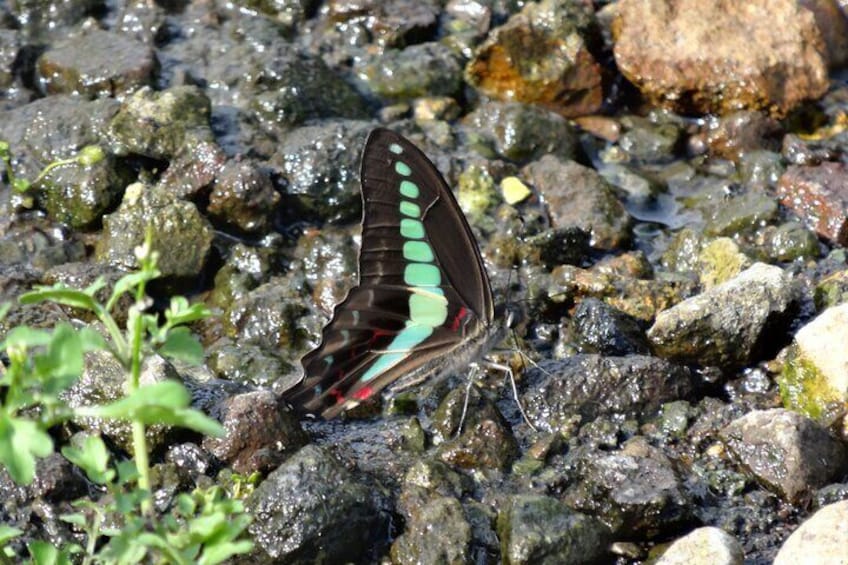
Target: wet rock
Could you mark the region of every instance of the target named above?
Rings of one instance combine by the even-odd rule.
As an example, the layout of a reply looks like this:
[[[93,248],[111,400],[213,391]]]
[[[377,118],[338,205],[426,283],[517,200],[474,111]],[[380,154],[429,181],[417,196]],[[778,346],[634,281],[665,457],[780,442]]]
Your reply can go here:
[[[212,467],[212,459],[208,453],[195,443],[181,443],[170,446],[165,455],[165,462],[173,465],[177,472],[181,474],[184,482],[192,482],[196,484],[199,478],[206,475]]]
[[[646,417],[657,412],[662,403],[686,397],[692,390],[694,380],[687,369],[654,357],[635,355],[620,357],[605,357],[594,354],[579,354],[555,363],[547,363],[542,366],[547,375],[538,369],[529,371],[531,385],[522,397],[522,403],[529,418],[539,428],[549,431],[570,426],[573,415],[581,415],[586,422],[605,414],[623,414],[630,418]]]
[[[209,198],[208,212],[214,218],[225,224],[231,225],[246,233],[263,233],[268,230],[280,198],[267,174],[260,170],[256,163],[243,161],[225,163],[218,172],[215,183]]]
[[[575,511],[554,498],[536,495],[518,495],[510,498],[498,515],[498,532],[501,542],[502,562],[510,564],[569,564],[590,563],[608,557],[608,545],[611,541],[609,529],[597,519]]]
[[[397,504],[399,510],[407,520],[415,519],[428,500],[445,498],[450,499],[459,499],[473,491],[473,483],[470,477],[455,471],[445,463],[435,460],[423,459],[413,463],[406,472]]]
[[[215,141],[207,139],[202,135],[189,135],[185,140],[179,151],[168,164],[168,168],[163,172],[157,184],[166,191],[182,199],[194,199],[202,195],[206,189],[211,186],[220,172],[224,169],[227,158],[222,148]]]
[[[778,553],[774,561],[774,565],[792,565],[800,563],[841,563],[845,558],[845,548],[848,543],[848,501],[840,501],[824,507],[807,519],[785,542]]]
[[[806,224],[820,236],[836,244],[844,246],[848,243],[848,187],[848,166],[841,163],[826,162],[816,166],[790,166],[778,181],[777,191],[781,204],[792,210],[802,218]]]
[[[28,493],[31,497],[42,498],[54,503],[61,501],[71,501],[88,494],[88,484],[83,474],[58,452],[53,452],[45,458],[37,461],[35,477],[33,482],[28,488]]]
[[[235,472],[248,475],[256,471],[266,472],[278,466],[287,455],[306,444],[307,438],[294,415],[285,407],[285,403],[281,398],[266,390],[249,392],[225,399],[216,412],[222,415],[221,422],[225,429],[225,436],[220,438],[204,437],[202,447],[231,467]]]
[[[288,194],[299,196],[301,204],[320,218],[332,222],[345,222],[359,219],[361,207],[359,170],[360,158],[359,151],[372,127],[368,122],[339,121],[323,125],[309,126],[296,129],[286,136],[273,161],[278,162],[288,182]]]
[[[70,164],[52,169],[37,185],[39,192],[39,199],[51,218],[77,229],[96,227],[105,212],[109,211],[118,201],[126,183],[126,177],[118,171],[114,159],[108,158],[90,165]]]
[[[109,136],[119,152],[137,154],[156,159],[168,160],[177,155],[188,139],[195,144],[197,139],[211,140],[212,136],[209,124],[211,110],[210,101],[200,88],[192,86],[178,86],[159,92],[146,88],[139,89],[126,99],[109,125]]]
[[[827,90],[827,61],[824,42],[812,14],[792,0],[777,2],[763,0],[730,6],[721,1],[654,0],[650,2],[624,1],[617,6],[617,17],[613,27],[615,57],[619,70],[654,103],[668,106],[682,113],[724,113],[741,109],[764,110],[777,117],[784,115],[804,100],[817,98]],[[774,21],[786,22],[776,27]]]
[[[472,536],[471,527],[465,518],[462,506],[457,499],[449,497],[440,497],[427,502],[407,525],[403,533],[396,539],[391,548],[392,562],[398,564],[459,564],[471,562],[471,547]]]
[[[611,527],[616,536],[651,538],[678,528],[690,521],[693,515],[693,506],[681,482],[668,460],[655,454],[633,455],[622,453],[604,454],[597,451],[583,459],[579,480],[565,492],[564,502],[570,507],[598,518]]]
[[[592,114],[600,108],[603,95],[600,67],[586,44],[593,42],[594,17],[578,4],[567,0],[544,0],[538,3],[528,3],[520,13],[513,16],[503,25],[491,31],[486,41],[478,47],[466,68],[466,80],[487,96],[503,100],[539,104],[568,117]]]
[[[282,391],[296,384],[296,377],[292,366],[259,346],[243,343],[237,343],[227,338],[222,338],[210,346],[207,351],[208,355],[207,365],[218,377],[238,383],[254,387],[272,387],[276,390]]]
[[[481,141],[491,145],[496,153],[508,159],[519,162],[527,162],[551,154],[568,160],[575,157],[577,146],[577,136],[575,130],[564,118],[553,112],[527,104],[489,101],[480,105],[464,118],[464,124],[477,136],[482,137]]]
[[[647,333],[657,355],[679,362],[713,366],[728,369],[747,364],[775,352],[785,331],[796,297],[796,291],[790,276],[777,267],[757,263],[736,277],[658,314],[655,323]]]
[[[669,276],[653,279],[638,279],[629,274],[609,271],[598,266],[588,269],[567,265],[553,268],[546,290],[549,300],[556,304],[567,303],[588,297],[597,297],[615,308],[641,321],[649,322],[654,319],[658,312],[666,310],[694,293],[696,286],[690,278],[683,276]]]
[[[108,404],[125,397],[126,393],[125,386],[127,378],[127,372],[112,355],[104,351],[94,351],[86,354],[84,370],[80,378],[61,395],[71,408],[87,406]],[[119,447],[131,453],[133,449],[131,425],[128,421],[97,418],[82,416],[71,419],[73,423],[89,433],[105,435]],[[153,356],[146,359],[142,366],[140,381],[141,386],[154,384],[167,380],[182,380],[173,366],[160,356]],[[159,424],[145,427],[145,433],[149,449],[154,450],[163,445],[172,426]]]
[[[227,308],[237,299],[242,297],[263,283],[268,281],[275,266],[282,262],[275,250],[266,246],[256,247],[238,243],[230,248],[224,264],[215,274],[214,287],[207,301],[222,308]]]
[[[331,20],[350,25],[360,21],[374,37],[377,44],[387,46],[402,46],[420,42],[426,38],[431,37],[436,28],[440,13],[440,4],[434,0],[391,0],[387,1],[369,0],[350,2],[346,0],[333,0],[328,3],[328,15]]]
[[[20,280],[20,276],[35,276],[55,266],[69,262],[82,260],[85,256],[85,249],[81,238],[69,229],[49,221],[29,221],[6,227],[0,238],[0,265],[8,267],[13,266],[21,267],[22,271],[10,271],[4,274],[14,281]],[[0,294],[8,293],[6,290],[0,290]]]
[[[370,59],[365,60],[357,70],[359,77],[375,95],[391,100],[405,100],[425,96],[457,96],[460,92],[462,84],[462,70],[457,55],[446,45],[436,42],[429,42],[408,47],[402,50],[386,50]]]
[[[252,9],[254,9],[266,15],[275,22],[290,33],[303,24],[306,18],[313,15],[319,3],[317,0],[277,0],[272,2],[268,2],[263,0],[245,0],[244,5]]]
[[[705,121],[705,128],[700,134],[689,141],[690,145],[702,143],[711,155],[728,159],[739,163],[747,153],[764,149],[775,151],[779,150],[782,130],[778,121],[761,112],[747,110],[743,110],[723,116],[708,116]]]
[[[292,563],[355,561],[362,559],[368,550],[384,541],[388,534],[388,514],[382,511],[381,502],[372,488],[358,481],[334,459],[317,447],[310,445],[303,448],[268,476],[256,489],[247,502],[248,511],[255,518],[248,528],[257,546],[273,559]]]
[[[151,47],[123,35],[94,28],[81,35],[62,40],[55,44],[40,57],[37,63],[38,80],[42,89],[49,94],[74,94],[92,98],[99,97],[122,97],[151,82],[156,60]]]
[[[78,97],[59,95],[39,99],[25,105],[0,113],[0,139],[8,141],[13,158],[12,163],[16,176],[34,180],[42,169],[51,162],[70,157],[86,146],[102,142],[108,121],[119,108],[119,103],[111,99],[88,101]]]
[[[55,36],[61,37],[67,34],[68,28],[80,23],[97,10],[103,8],[102,0],[49,0],[36,2],[19,2],[9,3],[9,11],[14,21],[28,36],[39,42]]]
[[[624,356],[630,354],[647,354],[649,351],[647,339],[637,320],[595,298],[589,298],[582,301],[578,306],[573,316],[574,328],[584,349],[607,356]]]
[[[786,164],[778,152],[763,150],[754,150],[741,155],[738,166],[741,177],[741,184],[762,191],[767,191],[775,186],[785,170]]]
[[[845,403],[848,399],[848,358],[844,346],[848,337],[848,304],[842,304],[827,309],[800,329],[795,336],[796,347],[790,354],[778,380],[785,407],[798,411],[828,426],[843,414]]]
[[[824,485],[848,471],[848,453],[843,445],[829,435],[827,431],[812,420],[801,415],[784,409],[755,410],[735,420],[721,432],[721,437],[740,463],[760,482],[790,502],[797,504],[802,503],[811,496],[812,490]]]
[[[778,206],[776,201],[766,194],[756,191],[751,191],[742,195],[731,197],[706,208],[704,232],[708,235],[719,235],[732,236],[741,232],[747,232],[754,231],[775,218],[778,212]]]
[[[489,469],[504,470],[514,461],[518,454],[517,443],[508,424],[492,402],[485,398],[477,389],[473,388],[467,391],[462,387],[451,391],[433,415],[433,426],[437,435],[434,441],[441,442],[437,450],[437,456],[443,461],[454,467],[466,469]],[[462,420],[462,413],[466,398],[468,393],[468,407],[464,422]]]
[[[682,133],[680,124],[668,119],[663,119],[663,113],[655,113],[653,120],[637,116],[625,116],[620,121],[620,125],[626,130],[620,135],[617,146],[633,159],[648,162],[661,162],[673,159],[674,152]]]
[[[576,226],[591,233],[590,245],[602,249],[617,249],[624,246],[630,239],[631,218],[615,195],[611,186],[596,172],[573,161],[564,161],[552,156],[545,156],[522,169],[522,176],[535,186],[547,203],[553,225],[557,227]]]
[[[848,21],[845,14],[845,5],[844,1],[820,0],[804,0],[800,4],[813,13],[815,20],[824,40],[827,50],[828,59],[831,69],[839,69],[848,62]]]
[[[295,299],[296,290],[289,287],[284,279],[272,278],[269,282],[260,286],[234,302],[225,313],[223,320],[227,335],[236,339],[237,343],[258,345],[268,351],[289,350],[298,345],[297,338],[298,321],[306,312],[300,301]]]
[[[751,260],[741,250],[735,240],[727,237],[720,237],[704,245],[698,256],[699,264],[699,278],[703,289],[710,289],[733,278],[751,266]]]
[[[678,539],[668,547],[657,562],[657,565],[742,565],[744,561],[744,552],[738,541],[734,537],[723,530],[715,527],[703,527],[694,530],[685,536]]]
[[[127,187],[121,204],[117,211],[104,217],[103,221],[104,227],[101,238],[97,242],[96,257],[117,267],[130,270],[137,266],[135,248],[143,243],[149,226],[153,228],[153,249],[160,254],[157,266],[163,276],[175,279],[195,279],[203,268],[210,252],[214,231],[208,220],[202,216],[193,203],[180,200],[156,187],[150,187],[137,183]]]
[[[23,43],[20,31],[8,29],[0,30],[0,88],[7,88],[13,84],[16,75],[15,62],[22,47]]]
[[[821,279],[816,286],[814,293],[814,299],[817,310],[821,312],[827,308],[841,304],[848,301],[848,270],[839,270]]]
[[[230,64],[236,66],[238,78],[226,76],[228,80],[251,80],[250,88],[256,91],[252,94],[249,109],[260,121],[263,128],[275,134],[282,127],[288,129],[314,119],[336,117],[355,119],[368,117],[365,101],[353,88],[334,72],[319,58],[302,53],[279,41],[271,41],[272,49],[233,54]],[[210,73],[234,73],[232,68],[211,68]],[[243,51],[250,46],[242,46],[238,51]]]
[[[770,261],[779,262],[791,262],[798,259],[805,259],[809,260],[817,258],[821,253],[819,241],[815,234],[810,229],[797,222],[791,221],[775,226],[766,226],[757,233],[756,243]]]

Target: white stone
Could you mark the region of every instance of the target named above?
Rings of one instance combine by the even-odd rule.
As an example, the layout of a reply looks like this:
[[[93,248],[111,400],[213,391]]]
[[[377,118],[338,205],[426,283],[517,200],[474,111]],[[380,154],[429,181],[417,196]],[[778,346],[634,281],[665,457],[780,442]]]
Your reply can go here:
[[[848,565],[848,500],[828,505],[820,509],[803,523],[784,543],[775,560],[773,565],[795,565],[808,563],[818,565]]]
[[[716,527],[701,527],[672,543],[656,563],[656,565],[742,565],[744,558],[744,554],[740,544],[733,536]]]
[[[830,307],[798,331],[795,338],[801,356],[811,363],[817,368],[833,389],[844,395],[848,395],[848,350],[845,346],[848,341],[848,303]]]

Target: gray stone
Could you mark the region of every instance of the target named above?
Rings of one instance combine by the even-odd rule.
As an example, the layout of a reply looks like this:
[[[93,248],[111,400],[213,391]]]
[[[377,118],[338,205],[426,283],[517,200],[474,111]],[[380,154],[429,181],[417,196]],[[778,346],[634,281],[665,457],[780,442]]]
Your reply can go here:
[[[794,565],[805,563],[824,565],[845,565],[848,561],[848,554],[845,549],[848,545],[848,501],[841,501],[824,507],[819,510],[809,518],[794,532],[788,538],[779,551],[774,561],[774,565]]]
[[[742,565],[744,558],[744,553],[740,544],[734,537],[723,530],[715,527],[703,527],[694,530],[671,544],[656,563],[656,565]]]

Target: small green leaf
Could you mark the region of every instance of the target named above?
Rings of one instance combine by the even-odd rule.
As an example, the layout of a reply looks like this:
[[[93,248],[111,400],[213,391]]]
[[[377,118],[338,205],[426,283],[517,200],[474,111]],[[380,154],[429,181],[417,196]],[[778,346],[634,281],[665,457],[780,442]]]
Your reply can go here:
[[[67,523],[77,526],[81,528],[85,527],[87,522],[84,514],[80,513],[72,513],[70,514],[63,514],[59,516],[59,519]]]
[[[54,328],[50,341],[45,352],[35,357],[35,365],[39,375],[62,378],[77,378],[81,373],[84,365],[82,344],[78,334],[69,324],[61,323]]]
[[[5,302],[1,304],[0,305],[0,321],[1,321],[6,318],[6,317],[12,306],[13,305],[9,302]]]
[[[188,328],[184,327],[177,327],[168,332],[165,341],[158,349],[159,353],[169,358],[195,365],[199,365],[203,360],[204,351],[202,346]]]
[[[188,408],[191,396],[181,383],[174,381],[164,381],[153,385],[143,386],[124,398],[104,406],[79,407],[76,411],[79,415],[98,418],[138,421],[146,425],[163,424],[188,428],[203,434],[219,437],[224,434],[224,429],[219,423],[198,411]]]
[[[0,524],[0,546],[7,544],[11,540],[23,534],[23,530],[3,524]]]
[[[91,311],[96,311],[98,304],[92,296],[83,291],[69,288],[61,284],[58,284],[51,287],[39,287],[35,290],[21,295],[19,299],[22,304],[31,304],[47,300],[71,307]]]
[[[4,465],[11,476],[19,484],[30,484],[34,477],[36,461],[36,457],[45,457],[53,452],[53,443],[50,437],[33,422],[29,420],[11,417],[4,412],[0,412],[0,464]]]
[[[49,543],[41,540],[31,541],[27,546],[28,550],[32,559],[32,563],[36,565],[71,565],[70,554],[66,551],[61,551]]]
[[[198,565],[216,565],[228,560],[232,556],[251,552],[253,548],[253,542],[246,540],[239,541],[219,543],[212,545],[207,545],[198,561]]]
[[[39,346],[46,346],[52,338],[51,333],[44,330],[34,329],[27,326],[18,326],[9,331],[3,343],[3,349],[20,348],[27,349]]]
[[[31,185],[29,181],[25,179],[16,177],[12,181],[12,186],[13,190],[19,193],[24,193],[28,191]]]
[[[91,481],[100,484],[105,484],[109,482],[114,478],[115,472],[108,468],[109,460],[109,454],[105,444],[100,437],[92,435],[86,437],[80,448],[69,446],[62,448],[62,453],[68,460],[82,469]]]
[[[141,284],[145,283],[155,278],[160,274],[156,271],[148,271],[142,270],[125,275],[118,280],[115,284],[111,295],[106,306],[110,312],[114,305],[125,293],[129,292],[137,287]]]
[[[101,334],[95,330],[89,327],[84,327],[78,331],[80,342],[83,352],[98,351],[107,350],[107,345],[105,340]]]
[[[84,166],[89,166],[97,163],[101,161],[105,158],[105,154],[102,148],[98,145],[89,145],[82,148],[77,155],[76,159],[78,163]]]
[[[186,324],[205,318],[211,315],[211,311],[205,304],[199,303],[189,305],[187,298],[180,296],[172,297],[169,307],[165,312],[165,316],[171,326]]]

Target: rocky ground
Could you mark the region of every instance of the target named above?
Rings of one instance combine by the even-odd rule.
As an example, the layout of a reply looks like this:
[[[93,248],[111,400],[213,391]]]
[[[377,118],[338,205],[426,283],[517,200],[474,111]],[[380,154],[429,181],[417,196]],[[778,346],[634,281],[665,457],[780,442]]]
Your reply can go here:
[[[205,367],[182,367],[152,358],[147,379],[181,378],[193,393],[194,405],[224,422],[226,438],[202,438],[165,427],[150,428],[160,500],[226,473],[259,473],[262,479],[248,502],[256,548],[243,562],[544,563],[843,563],[848,550],[848,352],[848,129],[848,24],[845,1],[582,0],[377,0],[175,1],[36,0],[0,3],[0,139],[10,144],[16,176],[34,180],[45,165],[95,143],[107,154],[98,164],[56,166],[22,196],[1,185],[0,301],[11,301],[36,284],[88,285],[99,276],[113,282],[136,265],[133,251],[152,222],[164,278],[153,290],[159,302],[178,292],[210,305],[216,316],[194,328],[207,349]],[[314,345],[333,305],[344,296],[356,267],[360,205],[358,167],[364,138],[378,124],[406,135],[429,155],[454,188],[481,246],[497,297],[522,306],[524,321],[498,358],[516,368],[518,399],[498,373],[481,379],[466,394],[466,374],[424,385],[338,420],[299,422],[281,396],[301,377],[298,359]],[[77,497],[98,494],[61,454],[40,461],[37,481],[24,489],[0,473],[1,522],[23,529],[29,539],[68,540],[79,534],[55,517]],[[72,405],[119,397],[121,369],[106,357],[90,356],[84,375],[67,396]],[[44,327],[79,316],[72,310],[15,305],[0,332],[20,324]],[[127,426],[79,421],[75,428],[103,434],[117,451],[129,447]],[[516,177],[531,193],[516,202],[507,195]]]

